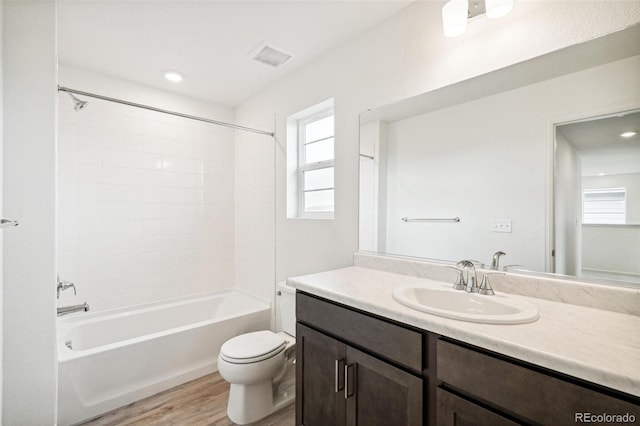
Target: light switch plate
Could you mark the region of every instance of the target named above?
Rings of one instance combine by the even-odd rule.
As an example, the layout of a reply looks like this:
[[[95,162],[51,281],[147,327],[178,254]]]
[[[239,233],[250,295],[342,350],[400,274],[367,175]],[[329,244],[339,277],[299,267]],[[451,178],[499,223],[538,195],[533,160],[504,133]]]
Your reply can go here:
[[[492,222],[491,231],[494,232],[511,233],[512,231],[512,221],[509,219],[505,219],[503,220],[493,220]]]

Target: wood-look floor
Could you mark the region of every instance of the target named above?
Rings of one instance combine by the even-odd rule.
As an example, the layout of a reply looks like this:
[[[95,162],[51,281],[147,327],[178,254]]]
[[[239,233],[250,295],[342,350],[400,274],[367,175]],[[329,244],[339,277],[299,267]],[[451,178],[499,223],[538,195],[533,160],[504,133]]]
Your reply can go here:
[[[187,425],[194,426],[204,425],[229,426],[235,424],[226,416],[226,410],[229,391],[229,385],[217,372],[200,378],[106,413],[83,424],[92,426],[151,425],[171,426],[169,425],[183,426]],[[253,425],[259,426],[292,426],[295,422],[295,403],[290,405]]]

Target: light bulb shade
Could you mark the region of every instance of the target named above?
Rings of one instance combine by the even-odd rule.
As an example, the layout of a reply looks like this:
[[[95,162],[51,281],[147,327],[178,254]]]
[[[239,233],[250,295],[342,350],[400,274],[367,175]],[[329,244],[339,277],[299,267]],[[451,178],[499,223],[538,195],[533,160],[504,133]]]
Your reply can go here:
[[[513,0],[485,0],[486,10],[486,16],[491,19],[499,18],[504,16],[508,14],[512,10],[513,6]]]
[[[466,31],[468,14],[468,0],[451,0],[445,4],[442,9],[442,15],[444,34],[447,37],[455,37],[460,35]]]

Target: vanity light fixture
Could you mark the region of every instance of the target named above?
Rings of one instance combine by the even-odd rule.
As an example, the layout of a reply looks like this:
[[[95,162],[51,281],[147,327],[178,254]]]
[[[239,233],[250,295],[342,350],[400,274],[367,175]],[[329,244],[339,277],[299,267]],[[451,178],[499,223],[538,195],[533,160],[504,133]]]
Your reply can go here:
[[[164,72],[164,77],[168,80],[172,82],[180,82],[184,79],[184,75],[181,73],[177,71],[173,70],[167,70],[165,71]]]
[[[461,35],[466,31],[468,15],[468,0],[449,0],[442,8],[442,15],[444,34],[447,37],[455,37]]]
[[[455,37],[463,34],[466,30],[468,20],[485,14],[488,18],[493,19],[507,15],[513,9],[513,0],[450,0],[442,7],[442,15],[444,34],[447,37]]]
[[[620,134],[619,136],[625,138],[630,138],[636,135],[638,133],[635,131],[628,131]]]

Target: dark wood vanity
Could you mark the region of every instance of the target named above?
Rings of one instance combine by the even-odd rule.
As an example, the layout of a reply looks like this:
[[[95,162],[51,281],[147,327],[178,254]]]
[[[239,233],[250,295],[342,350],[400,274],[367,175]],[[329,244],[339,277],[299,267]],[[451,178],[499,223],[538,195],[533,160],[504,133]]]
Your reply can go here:
[[[640,422],[640,398],[604,387],[460,342],[299,291],[296,298],[297,332],[296,425],[313,426],[346,425],[380,426],[455,425],[575,425],[590,415],[633,415],[636,422]],[[607,421],[594,424],[612,424],[617,419],[609,417]]]

